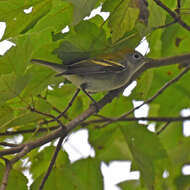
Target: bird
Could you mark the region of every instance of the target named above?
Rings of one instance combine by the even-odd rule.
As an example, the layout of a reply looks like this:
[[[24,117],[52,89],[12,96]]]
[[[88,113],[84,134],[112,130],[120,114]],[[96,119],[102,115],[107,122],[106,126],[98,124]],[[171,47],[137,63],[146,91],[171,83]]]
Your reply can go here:
[[[73,63],[67,64],[62,63],[62,64],[55,63],[43,60],[37,59],[32,59],[31,62],[35,64],[38,64],[46,66],[54,70],[58,73],[56,76],[64,76],[68,80],[72,82],[77,88],[81,89],[87,93],[94,93],[114,90],[124,86],[124,85],[128,83],[134,73],[141,67],[145,64],[148,58],[146,58],[140,53],[134,50],[124,54],[123,56],[114,57],[104,56],[93,58],[86,59],[78,61]]]

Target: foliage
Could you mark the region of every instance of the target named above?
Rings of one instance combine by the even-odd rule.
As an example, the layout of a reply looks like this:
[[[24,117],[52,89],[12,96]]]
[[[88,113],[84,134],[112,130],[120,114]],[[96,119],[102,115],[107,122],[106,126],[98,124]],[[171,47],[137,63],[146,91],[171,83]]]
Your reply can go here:
[[[55,72],[48,68],[31,64],[30,60],[34,58],[58,63],[68,64],[83,59],[104,55],[113,56],[119,53],[124,54],[138,45],[144,36],[148,40],[150,51],[148,56],[157,59],[170,56],[177,56],[190,52],[189,46],[190,42],[190,13],[190,0],[166,0],[162,2],[176,15],[180,15],[180,19],[186,23],[187,27],[168,12],[154,0],[143,1],[138,0],[33,0],[8,0],[0,2],[0,22],[6,22],[6,30],[1,40],[8,40],[16,44],[0,57],[0,146],[0,153],[5,150],[3,143],[7,137],[13,138],[15,134],[21,134],[23,138],[23,143],[36,142],[50,134],[52,130],[56,131],[60,124],[55,118],[66,108],[74,93],[76,88],[62,77],[55,77]],[[151,122],[145,125],[139,124],[138,119],[134,121],[119,121],[109,120],[123,115],[133,108],[132,100],[146,100],[156,94],[165,83],[177,76],[184,69],[173,64],[165,67],[159,67],[145,71],[138,79],[136,87],[128,97],[121,95],[117,97],[109,104],[99,110],[100,117],[91,114],[86,120],[80,122],[79,128],[87,128],[89,132],[89,141],[95,151],[95,157],[80,160],[70,164],[67,154],[61,149],[44,189],[53,189],[57,190],[66,189],[103,189],[103,179],[100,169],[100,163],[115,160],[130,160],[132,164],[132,170],[139,170],[141,174],[139,180],[131,180],[123,182],[118,185],[124,190],[147,190],[176,189],[185,190],[190,188],[190,177],[182,174],[182,167],[190,161],[189,147],[190,139],[182,134],[183,118],[179,122],[163,121],[162,118],[180,117],[181,110],[190,107],[189,73],[180,78],[155,99],[149,103],[149,110],[148,117],[157,118],[156,127],[156,132],[150,132],[147,128]],[[29,168],[35,181],[31,186],[32,190],[38,189],[42,179],[45,174],[55,148],[52,145],[40,152],[36,150],[37,146],[31,148],[32,152],[28,151],[24,158],[29,158],[31,164]],[[89,99],[84,93],[80,92],[73,104],[63,117],[59,118],[60,122],[66,125],[88,109],[90,103]],[[20,160],[12,162],[13,168],[8,179],[7,189],[27,189],[27,181],[22,173],[25,168],[22,163],[20,155]],[[0,160],[0,182],[5,174],[6,166],[4,160],[14,160],[14,154],[7,154]],[[99,15],[88,18],[93,9],[101,6],[102,11],[111,13],[106,21]],[[106,93],[92,94],[95,100],[100,100]],[[70,30],[65,33],[60,32],[68,25]],[[163,178],[164,171],[168,171],[170,176]],[[29,8],[33,8],[29,14],[24,12]],[[52,143],[56,138],[60,136],[51,139]]]

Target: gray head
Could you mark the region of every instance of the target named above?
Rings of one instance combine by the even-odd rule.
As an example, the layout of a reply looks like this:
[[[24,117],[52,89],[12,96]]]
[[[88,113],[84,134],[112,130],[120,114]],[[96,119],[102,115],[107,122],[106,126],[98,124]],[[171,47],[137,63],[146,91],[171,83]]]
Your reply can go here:
[[[140,53],[136,51],[132,51],[134,52],[131,52],[127,54],[126,54],[125,58],[122,63],[123,64],[127,66],[128,67],[132,68],[136,68],[142,65],[144,65],[144,64],[147,60],[149,58],[146,58]]]

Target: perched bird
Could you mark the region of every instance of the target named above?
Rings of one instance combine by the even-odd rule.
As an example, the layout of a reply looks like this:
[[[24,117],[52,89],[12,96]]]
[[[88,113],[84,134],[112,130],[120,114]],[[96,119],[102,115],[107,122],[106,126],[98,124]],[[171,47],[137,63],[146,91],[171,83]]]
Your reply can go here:
[[[132,51],[125,54],[124,56],[115,58],[102,57],[91,59],[87,59],[73,63],[69,64],[59,64],[37,59],[32,59],[31,62],[36,64],[40,64],[49,67],[58,72],[57,76],[63,76],[70,81],[76,86],[81,89],[87,92],[97,92],[114,90],[123,86],[130,80],[133,73],[139,69],[145,63],[148,58],[143,57],[138,51]]]

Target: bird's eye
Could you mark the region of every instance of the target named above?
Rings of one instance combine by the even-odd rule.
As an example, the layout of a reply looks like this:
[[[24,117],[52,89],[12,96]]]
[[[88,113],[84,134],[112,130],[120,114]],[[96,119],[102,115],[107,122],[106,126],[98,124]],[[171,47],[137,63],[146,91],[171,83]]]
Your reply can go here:
[[[142,55],[140,53],[136,52],[134,53],[133,54],[133,58],[136,60],[138,60],[142,58]]]

